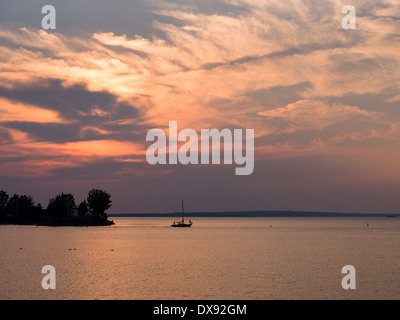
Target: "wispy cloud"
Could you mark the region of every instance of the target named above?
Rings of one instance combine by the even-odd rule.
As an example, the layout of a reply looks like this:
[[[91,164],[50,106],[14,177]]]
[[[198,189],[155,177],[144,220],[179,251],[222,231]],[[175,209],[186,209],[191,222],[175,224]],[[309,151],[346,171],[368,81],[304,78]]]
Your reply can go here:
[[[380,113],[376,111],[369,111],[361,109],[359,107],[336,104],[330,105],[320,101],[300,100],[295,103],[287,105],[287,106],[259,112],[259,114],[272,120],[277,119],[283,121],[282,130],[286,132],[293,132],[299,130],[320,130],[330,125],[350,120],[369,121],[379,119]]]
[[[4,25],[0,27],[0,129],[3,154],[18,154],[28,160],[40,153],[44,159],[54,159],[50,154],[62,155],[52,162],[38,162],[39,174],[50,173],[54,167],[80,165],[100,158],[133,156],[134,162],[145,150],[144,138],[147,128],[167,126],[169,120],[177,120],[180,127],[203,128],[243,127],[254,128],[259,148],[289,155],[288,146],[303,150],[328,150],[319,144],[339,149],[345,140],[365,142],[374,139],[391,139],[397,135],[397,125],[399,120],[396,112],[384,106],[399,99],[400,69],[398,21],[399,5],[397,1],[353,1],[359,12],[356,32],[341,29],[341,2],[333,0],[323,2],[298,0],[282,1],[226,0],[214,4],[231,7],[232,11],[206,12],[197,4],[183,5],[154,1],[153,13],[161,18],[152,24],[159,34],[130,36],[102,30],[92,34],[83,32],[64,34],[62,28],[53,33],[29,28],[13,29]],[[372,109],[366,107],[362,99],[351,105],[340,101],[349,95],[382,94],[389,89],[391,93]],[[3,174],[17,173],[18,161],[3,168]],[[361,124],[367,122],[373,126],[373,133],[366,134]],[[50,134],[54,128],[53,124],[59,125],[57,135]],[[304,138],[309,142],[303,149]],[[284,94],[294,91],[289,97]]]

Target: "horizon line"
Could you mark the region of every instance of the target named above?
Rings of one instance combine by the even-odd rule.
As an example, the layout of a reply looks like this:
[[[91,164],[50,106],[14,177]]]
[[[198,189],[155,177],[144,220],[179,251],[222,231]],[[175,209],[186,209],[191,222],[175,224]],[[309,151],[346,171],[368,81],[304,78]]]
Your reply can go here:
[[[305,211],[283,210],[253,210],[249,211],[209,211],[185,212],[185,216],[198,217],[345,217],[400,217],[400,213],[367,213],[357,212],[349,213],[317,211]],[[174,217],[180,215],[182,212],[159,212],[145,213],[109,213],[108,216],[121,217]]]

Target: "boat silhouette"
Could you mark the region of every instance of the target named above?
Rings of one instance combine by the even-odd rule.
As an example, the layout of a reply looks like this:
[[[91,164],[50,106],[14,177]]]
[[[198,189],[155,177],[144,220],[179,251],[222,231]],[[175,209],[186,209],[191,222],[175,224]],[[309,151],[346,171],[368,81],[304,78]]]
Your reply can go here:
[[[182,220],[177,222],[174,221],[172,225],[170,226],[173,227],[191,227],[193,223],[190,219],[189,222],[190,223],[185,223],[184,218],[184,202],[182,199]]]

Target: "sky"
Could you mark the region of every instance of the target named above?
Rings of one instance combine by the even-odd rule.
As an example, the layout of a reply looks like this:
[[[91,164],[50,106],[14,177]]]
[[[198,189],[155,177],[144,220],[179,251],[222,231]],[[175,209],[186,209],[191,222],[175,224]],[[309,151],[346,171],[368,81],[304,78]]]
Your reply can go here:
[[[2,0],[0,4],[0,188],[11,194],[29,194],[46,208],[49,199],[62,192],[74,194],[76,202],[81,202],[91,188],[102,188],[111,194],[113,203],[110,213],[143,213],[180,211],[181,199],[185,199],[185,211],[213,211],[278,210],[399,213],[400,209],[400,7],[399,0],[353,0],[348,3],[340,0],[240,0],[170,1],[87,0],[77,1]],[[235,164],[164,164],[150,165],[146,160],[146,151],[151,143],[145,140],[147,132],[154,128],[167,129],[170,121],[177,121],[179,130],[190,128],[200,133],[201,129],[254,129],[254,173],[244,176],[235,175]],[[53,5],[56,10],[56,30],[42,30],[43,5]],[[342,29],[342,7],[349,4],[356,8],[356,29]]]

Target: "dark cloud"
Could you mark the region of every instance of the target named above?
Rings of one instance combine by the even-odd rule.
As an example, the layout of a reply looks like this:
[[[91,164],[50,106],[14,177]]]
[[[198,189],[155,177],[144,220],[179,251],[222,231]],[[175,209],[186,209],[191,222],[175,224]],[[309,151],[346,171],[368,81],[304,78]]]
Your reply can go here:
[[[359,59],[356,61],[346,61],[343,57],[339,56],[331,56],[331,58],[335,63],[335,67],[331,69],[333,73],[337,74],[337,73],[345,75],[363,74],[366,71],[373,73],[379,72],[391,64],[394,65],[398,63],[392,59],[376,58],[369,58]]]
[[[2,145],[10,143],[12,140],[9,131],[4,128],[5,127],[0,127],[0,145]]]
[[[267,108],[274,108],[284,106],[288,104],[296,102],[302,98],[302,93],[308,89],[310,89],[314,86],[309,82],[304,82],[298,84],[287,86],[279,86],[273,87],[266,89],[259,90],[247,93],[247,97],[248,96],[261,104]]]
[[[21,121],[13,121],[1,124],[5,127],[19,130],[19,131],[28,133],[33,136],[40,141],[65,142],[72,141],[78,137],[76,137],[77,129],[79,130],[79,126],[70,124],[48,123],[25,122]]]
[[[351,94],[347,94],[339,97],[335,96],[329,96],[324,98],[331,103],[341,103],[347,105],[356,105],[363,109],[368,110],[387,112],[392,116],[400,116],[399,101],[395,101],[389,102],[387,100],[399,95],[399,89],[396,87],[389,87],[381,92],[375,93]]]
[[[90,92],[84,85],[65,86],[59,79],[43,79],[39,83],[31,84],[21,84],[12,88],[0,87],[0,97],[26,104],[32,105],[51,110],[57,111],[67,123],[49,123],[23,122],[16,121],[10,122],[3,122],[3,127],[13,128],[30,134],[39,140],[44,141],[64,142],[69,141],[88,140],[97,138],[101,134],[102,139],[121,139],[130,140],[135,137],[126,135],[133,130],[132,124],[139,116],[138,110],[133,106],[125,102],[119,102],[115,96],[105,91]],[[123,124],[126,120],[130,120],[129,124]],[[2,136],[8,133],[1,133]],[[5,137],[1,139],[7,139],[7,135]],[[98,133],[102,131],[106,133]]]
[[[76,119],[80,112],[89,113],[92,108],[96,106],[103,110],[107,110],[113,107],[116,102],[116,97],[106,91],[100,92],[94,92],[90,91],[83,85],[77,85],[67,86],[63,85],[62,81],[57,79],[43,79],[33,84],[20,84],[11,88],[0,87],[0,96],[12,100],[35,105],[40,107],[57,111],[65,117],[72,119]]]
[[[204,64],[201,68],[207,70],[211,70],[219,67],[226,66],[231,66],[243,64],[250,62],[255,61],[266,59],[270,59],[286,57],[296,55],[307,55],[319,50],[326,50],[340,48],[348,48],[353,46],[359,41],[355,38],[350,42],[339,42],[335,41],[330,43],[325,44],[315,43],[311,43],[290,48],[283,50],[273,52],[263,55],[247,56],[236,59],[231,61],[225,62],[221,62]]]

